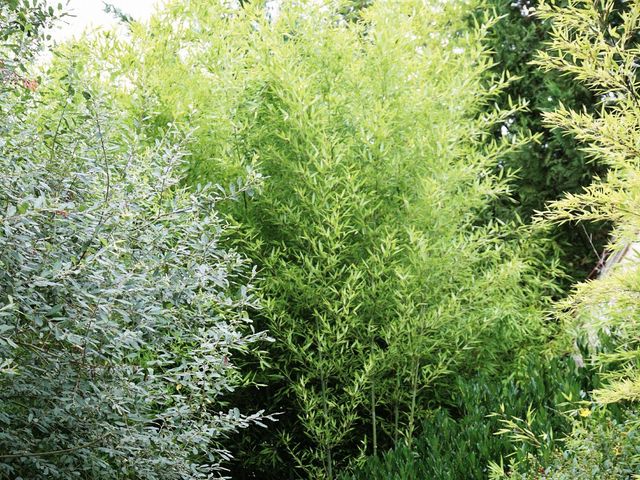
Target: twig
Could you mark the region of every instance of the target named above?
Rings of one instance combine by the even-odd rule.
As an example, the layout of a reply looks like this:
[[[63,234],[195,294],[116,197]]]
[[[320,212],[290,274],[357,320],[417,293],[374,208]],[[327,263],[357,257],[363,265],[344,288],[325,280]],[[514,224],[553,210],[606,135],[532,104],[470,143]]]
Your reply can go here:
[[[86,448],[90,447],[98,443],[103,439],[99,438],[85,444],[65,449],[54,450],[50,451],[42,452],[25,452],[13,454],[0,455],[0,459],[5,459],[27,457],[47,456],[52,455],[67,453]]]

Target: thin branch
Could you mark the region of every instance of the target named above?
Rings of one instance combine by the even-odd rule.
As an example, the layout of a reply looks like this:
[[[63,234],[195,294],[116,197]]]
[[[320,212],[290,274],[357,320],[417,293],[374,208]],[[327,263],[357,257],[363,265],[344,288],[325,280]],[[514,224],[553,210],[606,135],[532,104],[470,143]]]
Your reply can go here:
[[[50,157],[50,162],[53,162],[55,154],[56,146],[62,121],[63,121],[69,103],[67,99],[69,98],[65,99],[65,103],[57,124],[52,141]]]
[[[93,446],[104,439],[100,438],[87,443],[78,446],[65,449],[54,450],[50,451],[42,452],[25,452],[13,454],[0,455],[0,459],[6,459],[28,457],[32,457],[47,456],[68,453]]]
[[[103,160],[105,170],[106,180],[105,194],[104,199],[105,205],[107,205],[109,201],[111,189],[110,180],[110,165],[109,163],[105,145],[100,121],[95,103],[91,98],[92,108],[97,128]],[[83,260],[106,219],[104,210],[102,209],[98,223],[95,228],[91,237],[87,242],[81,255],[75,263],[75,265],[79,265]]]

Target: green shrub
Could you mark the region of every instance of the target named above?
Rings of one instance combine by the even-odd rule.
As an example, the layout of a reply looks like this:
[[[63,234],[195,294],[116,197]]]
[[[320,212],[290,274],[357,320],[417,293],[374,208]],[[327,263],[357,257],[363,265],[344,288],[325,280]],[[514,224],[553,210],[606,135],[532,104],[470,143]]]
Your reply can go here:
[[[491,61],[481,42],[487,26],[467,27],[468,5],[463,2],[377,2],[346,22],[343,9],[311,2],[285,2],[276,15],[259,2],[245,3],[244,8],[204,1],[172,2],[148,26],[131,24],[131,38],[124,42],[107,35],[73,49],[88,78],[107,79],[113,94],[130,113],[131,126],[153,139],[170,122],[197,128],[190,145],[189,183],[232,182],[249,167],[267,177],[262,191],[225,211],[237,224],[236,247],[259,264],[264,304],[255,320],[276,339],[258,380],[268,386],[233,399],[248,409],[257,404],[282,414],[276,428],[232,437],[239,463],[232,473],[241,478],[334,478],[338,469],[354,467],[367,455],[405,445],[410,449],[421,426],[440,409],[455,409],[459,381],[479,375],[507,377],[520,354],[544,345],[550,332],[543,311],[555,289],[556,260],[543,249],[538,233],[512,223],[489,222],[479,227],[495,199],[505,193],[507,178],[495,173],[498,160],[525,140],[514,136],[493,142],[486,126],[504,121],[521,107],[486,114],[486,107],[505,85],[498,77],[493,88],[484,87]]]
[[[551,458],[544,461],[533,459],[529,471],[523,474],[515,473],[507,474],[504,469],[494,468],[492,479],[506,478],[528,480],[630,480],[636,478],[640,467],[640,449],[637,414],[632,411],[627,412],[624,420],[617,420],[603,412],[592,413],[588,408],[584,414],[587,418],[575,419],[571,433],[563,441],[562,447],[557,450]]]
[[[184,168],[185,151],[177,131],[170,131],[149,148],[134,134],[99,91],[83,87],[70,64],[64,80],[50,79],[34,94],[12,83],[0,84],[0,223],[0,478],[57,479],[165,479],[210,478],[220,472],[229,455],[222,438],[229,433],[261,422],[262,412],[242,413],[224,397],[245,382],[234,363],[235,356],[255,351],[265,335],[253,330],[247,313],[259,306],[252,283],[255,273],[244,256],[227,247],[227,224],[216,212],[226,194],[209,186],[191,192],[178,184]],[[248,182],[239,191],[255,186]]]
[[[524,463],[534,454],[547,459],[558,445],[557,440],[569,432],[572,424],[559,405],[570,399],[580,400],[593,382],[593,371],[585,370],[576,375],[575,364],[569,359],[554,359],[547,361],[533,355],[526,359],[521,359],[520,364],[508,378],[496,378],[485,374],[472,378],[461,380],[455,385],[454,404],[434,411],[423,424],[412,447],[400,446],[377,457],[371,457],[352,474],[344,474],[343,479],[404,479],[427,478],[436,480],[487,479],[490,462],[499,463],[501,459],[513,458],[516,463]],[[504,435],[497,435],[508,420],[517,422],[518,427],[526,427],[534,432],[539,443],[535,445]]]

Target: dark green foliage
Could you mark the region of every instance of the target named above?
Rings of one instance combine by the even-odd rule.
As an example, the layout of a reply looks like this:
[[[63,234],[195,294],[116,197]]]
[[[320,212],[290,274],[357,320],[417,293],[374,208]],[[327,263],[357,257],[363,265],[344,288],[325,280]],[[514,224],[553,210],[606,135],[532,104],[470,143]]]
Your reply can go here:
[[[490,29],[486,41],[493,54],[496,72],[507,71],[518,78],[507,87],[495,101],[504,108],[514,99],[520,99],[527,102],[529,111],[516,113],[495,129],[495,136],[511,135],[517,132],[530,132],[539,138],[504,158],[503,167],[517,171],[516,177],[511,183],[513,202],[500,199],[494,203],[495,215],[499,218],[512,218],[514,214],[528,220],[537,211],[543,210],[547,202],[559,199],[566,192],[576,193],[589,184],[594,176],[604,174],[606,166],[589,161],[574,138],[543,124],[542,113],[563,105],[569,109],[594,111],[597,101],[590,91],[572,78],[556,72],[544,72],[531,63],[548,38],[549,23],[534,16],[539,0],[487,0],[487,7],[495,9],[496,15],[505,16]],[[578,279],[586,278],[596,266],[609,230],[605,224],[581,225],[568,223],[556,227],[553,236],[562,254],[562,263],[568,273]]]
[[[600,101],[597,113],[561,107],[544,115],[545,124],[574,136],[592,159],[609,168],[606,178],[599,179],[579,194],[568,194],[548,207],[543,217],[556,223],[606,221],[615,226],[609,247],[617,258],[596,281],[577,283],[569,297],[562,302],[556,312],[569,340],[585,339],[587,360],[601,370],[602,385],[592,392],[593,404],[587,404],[577,411],[573,430],[552,457],[537,458],[523,476],[505,474],[502,468],[495,468],[494,478],[546,478],[558,480],[627,479],[635,478],[639,470],[637,403],[640,398],[639,346],[638,342],[640,274],[637,250],[640,223],[638,219],[640,183],[637,146],[640,140],[640,110],[637,54],[640,41],[640,1],[619,2],[607,0],[596,2],[548,3],[538,14],[552,25],[546,50],[539,52],[535,63],[545,71],[557,71],[573,78],[593,91]],[[521,464],[509,465],[510,471],[520,471]],[[624,412],[614,416],[615,410],[622,408]]]
[[[617,352],[596,357],[603,364],[618,367],[607,376],[610,384],[595,394],[596,399],[603,403],[640,399],[640,384],[637,367],[638,345],[637,341],[638,297],[640,273],[636,247],[638,239],[638,151],[640,104],[637,99],[640,82],[637,73],[637,47],[640,42],[640,5],[639,1],[627,2],[623,10],[614,0],[595,3],[579,3],[566,8],[547,6],[540,15],[553,22],[550,52],[540,52],[537,62],[544,70],[556,70],[572,76],[593,90],[602,100],[598,114],[561,108],[544,116],[546,122],[571,134],[583,143],[585,151],[596,160],[611,168],[607,177],[599,180],[579,195],[569,195],[551,205],[545,215],[547,219],[560,223],[572,221],[608,221],[616,226],[610,247],[615,252],[629,251],[618,264],[612,264],[604,276],[594,282],[578,284],[565,303],[560,318],[573,328],[577,336],[592,337],[600,333],[611,337],[618,348]],[[597,350],[597,342],[591,341],[593,349]]]
[[[571,421],[559,409],[558,405],[566,403],[568,399],[579,400],[592,385],[594,373],[586,370],[577,372],[571,359],[553,360],[546,364],[540,362],[540,357],[533,356],[521,360],[521,366],[507,378],[499,379],[485,374],[458,382],[454,387],[450,407],[435,410],[424,423],[412,448],[401,446],[378,457],[371,457],[352,474],[342,475],[343,480],[409,480],[426,478],[436,480],[487,479],[489,462],[499,462],[501,458],[514,457],[523,462],[533,453],[549,457],[561,437],[571,429]],[[503,427],[503,419],[519,418],[519,425],[526,425],[540,437],[540,446],[517,441],[508,436],[495,434]]]

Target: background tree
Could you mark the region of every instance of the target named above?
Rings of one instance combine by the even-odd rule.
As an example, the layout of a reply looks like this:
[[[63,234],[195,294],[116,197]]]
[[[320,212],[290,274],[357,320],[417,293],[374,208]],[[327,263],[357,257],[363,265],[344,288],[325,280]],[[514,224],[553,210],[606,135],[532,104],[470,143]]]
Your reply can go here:
[[[572,76],[589,87],[601,100],[598,115],[561,108],[544,116],[548,124],[571,134],[582,143],[586,153],[609,168],[609,173],[579,194],[570,195],[552,204],[546,216],[553,221],[609,221],[615,226],[609,247],[614,252],[631,248],[630,254],[597,281],[579,284],[566,303],[563,317],[587,333],[610,331],[605,337],[613,337],[619,351],[610,358],[618,367],[612,377],[609,387],[596,393],[596,400],[606,402],[637,399],[637,373],[635,368],[637,315],[636,288],[638,264],[634,249],[639,225],[636,212],[637,182],[637,125],[640,120],[636,55],[640,29],[640,4],[636,1],[628,3],[624,10],[617,9],[613,1],[594,4],[576,4],[566,9],[548,6],[541,10],[541,17],[553,20],[550,53],[540,52],[537,62],[544,69],[554,69]]]
[[[485,40],[495,63],[493,73],[509,71],[515,78],[495,100],[501,108],[508,108],[513,98],[527,101],[528,110],[516,113],[494,128],[494,135],[507,137],[518,132],[530,132],[538,137],[536,141],[529,142],[520,149],[504,157],[500,167],[514,170],[516,174],[511,184],[512,194],[509,198],[496,200],[494,214],[499,218],[512,218],[515,214],[528,221],[549,202],[561,198],[566,192],[576,193],[591,183],[593,177],[604,174],[606,166],[589,160],[573,137],[564,135],[560,130],[548,127],[543,120],[544,112],[552,111],[561,105],[574,110],[586,109],[592,112],[596,110],[597,99],[586,87],[555,71],[544,71],[532,64],[537,51],[543,49],[549,37],[550,22],[536,15],[540,3],[536,0],[489,0],[485,5],[503,18],[492,25]],[[583,279],[595,273],[609,230],[606,223],[582,224],[568,222],[554,227],[553,236],[561,253],[562,263],[568,273],[576,279]],[[483,7],[481,15],[486,15]]]

